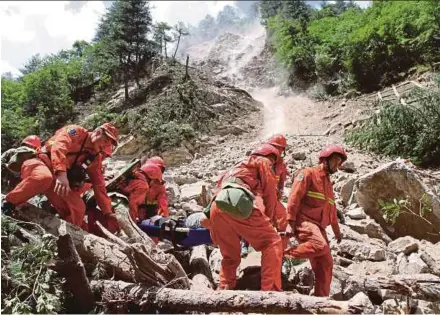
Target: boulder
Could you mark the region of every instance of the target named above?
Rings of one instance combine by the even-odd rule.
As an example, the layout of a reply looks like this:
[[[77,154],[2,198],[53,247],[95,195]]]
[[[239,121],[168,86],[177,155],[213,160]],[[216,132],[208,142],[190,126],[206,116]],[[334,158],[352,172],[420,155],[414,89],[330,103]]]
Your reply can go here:
[[[307,157],[306,152],[302,151],[298,151],[298,152],[291,153],[293,154],[291,155],[294,160],[305,160]]]
[[[393,261],[389,260],[383,261],[364,261],[356,262],[347,267],[347,268],[352,274],[361,276],[370,275],[380,275],[387,276],[392,275],[395,271],[395,265]]]
[[[215,248],[211,253],[209,257],[209,264],[213,278],[214,283],[218,286],[219,281],[219,277],[221,266],[222,256],[219,248]]]
[[[168,203],[171,205],[180,202],[180,190],[178,185],[172,182],[165,182],[165,186],[168,198]]]
[[[341,243],[338,246],[340,253],[348,255],[350,257],[354,257],[360,260],[385,261],[386,257],[386,253],[385,249],[377,245],[364,242],[359,242],[347,239],[343,239]]]
[[[349,210],[344,214],[351,219],[356,220],[361,220],[366,218],[366,215],[362,207],[357,207],[357,208],[350,210]]]
[[[404,253],[400,253],[397,258],[396,260],[396,264],[398,269],[398,273],[401,274],[411,274],[428,273],[429,269],[425,262],[420,258],[420,254],[416,253],[412,253],[408,258]]]
[[[205,182],[195,182],[197,183],[183,185],[180,187],[181,191],[181,201],[184,202],[188,201],[192,199],[198,199],[202,193],[202,188],[203,186],[207,186],[209,185]]]
[[[345,182],[341,188],[340,195],[341,198],[344,206],[347,206],[349,203],[353,190],[355,183],[355,179],[350,179],[346,183]]]
[[[440,276],[440,243],[439,241],[436,245],[426,242],[422,242],[420,246],[421,257],[424,262],[428,265],[431,270],[432,273],[438,276]]]
[[[345,224],[355,231],[361,234],[365,234],[372,238],[375,238],[380,239],[386,242],[387,243],[391,242],[391,238],[387,235],[380,225],[377,223],[372,219],[362,219],[360,220],[347,220]]]
[[[419,241],[414,238],[410,236],[404,236],[406,237],[401,237],[395,240],[394,240],[388,244],[388,250],[397,254],[402,253],[406,255],[408,255],[413,252],[417,251],[419,247]]]
[[[382,226],[389,236],[395,238],[409,235],[419,239],[424,239],[434,242],[440,241],[440,235],[437,230],[440,225],[440,198],[434,195],[432,191],[427,187],[413,170],[412,164],[398,160],[393,162],[383,165],[372,172],[359,178],[356,182],[356,202],[363,207],[366,213]],[[391,203],[394,199],[398,200],[407,199],[409,209],[415,213],[419,213],[421,205],[432,209],[432,211],[426,213],[423,219],[416,215],[401,212],[392,226],[384,217],[378,201],[380,199]]]
[[[173,166],[178,165],[184,162],[188,162],[192,160],[193,157],[186,147],[180,147],[172,150],[167,151],[163,152],[162,153],[161,155],[167,166]]]
[[[350,305],[357,306],[361,309],[363,314],[374,314],[374,307],[371,301],[368,296],[364,293],[363,292],[359,292],[349,300]]]
[[[340,170],[342,170],[349,173],[353,173],[356,172],[356,168],[353,162],[345,162],[345,164],[344,162],[340,168]]]

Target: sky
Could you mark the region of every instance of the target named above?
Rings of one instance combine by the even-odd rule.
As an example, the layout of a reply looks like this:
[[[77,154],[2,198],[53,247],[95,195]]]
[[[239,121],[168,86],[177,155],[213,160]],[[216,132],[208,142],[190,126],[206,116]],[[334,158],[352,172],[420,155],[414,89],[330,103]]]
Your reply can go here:
[[[62,49],[69,49],[76,39],[90,41],[94,36],[99,19],[105,12],[107,7],[111,6],[111,1],[0,1],[0,52],[0,73],[11,72],[15,75],[19,75],[19,70],[30,57],[38,52],[42,55],[55,53]],[[154,21],[163,21],[173,25],[179,20],[187,23],[196,24],[208,14],[215,16],[227,5],[232,5],[234,1],[150,1]],[[369,1],[364,2],[358,1],[361,6],[365,6]]]

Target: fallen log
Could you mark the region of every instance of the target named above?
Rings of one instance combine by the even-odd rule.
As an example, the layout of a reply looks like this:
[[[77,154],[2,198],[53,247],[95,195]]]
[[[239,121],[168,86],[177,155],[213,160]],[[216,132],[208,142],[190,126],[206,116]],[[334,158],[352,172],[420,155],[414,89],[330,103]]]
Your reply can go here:
[[[77,251],[84,263],[100,263],[110,271],[118,279],[131,282],[144,283],[160,286],[171,282],[180,288],[189,288],[189,281],[185,272],[174,256],[161,252],[156,246],[152,247],[144,243],[127,244],[114,235],[107,231],[107,237],[112,241],[90,234],[78,227],[66,222],[39,208],[29,204],[18,207],[15,211],[16,216],[24,220],[38,224],[44,228],[46,232],[56,236],[67,234],[71,235]],[[151,273],[149,269],[158,270],[162,271],[162,274],[166,274],[165,278],[158,277],[159,273]],[[153,274],[152,278],[147,276]],[[125,253],[122,249],[126,249]]]
[[[208,260],[207,253],[207,245],[200,245],[192,248],[191,252],[190,261],[189,260],[190,267],[191,277],[193,281],[193,287],[197,287],[199,289],[204,286],[208,289],[212,289],[215,287],[211,271]]]
[[[57,241],[58,255],[59,260],[57,260],[54,264],[47,266],[57,272],[66,279],[66,284],[68,289],[72,293],[76,312],[81,313],[87,313],[94,308],[95,304],[94,296],[89,283],[84,266],[75,248],[72,237],[68,234],[64,235],[60,235]]]
[[[379,276],[368,276],[362,277],[356,276],[352,276],[348,278],[343,294],[345,298],[349,299],[359,292],[364,292],[368,294],[373,301],[374,296],[379,296],[379,290],[386,289],[393,291],[396,293],[418,299],[430,301],[438,301],[440,296],[440,277],[430,274],[403,274],[401,275],[395,275],[387,277]]]
[[[72,238],[78,253],[84,263],[100,263],[107,269],[113,273],[116,278],[127,281],[135,281],[134,270],[127,257],[116,245],[103,238],[88,233],[80,228],[65,221],[39,208],[29,204],[25,204],[15,209],[15,214],[18,218],[38,224],[45,229],[46,232],[55,236],[70,234]]]
[[[363,306],[356,301],[336,301],[325,298],[309,296],[288,292],[260,291],[234,291],[230,290],[212,291],[198,291],[164,288],[153,288],[120,281],[99,280],[90,282],[93,290],[104,296],[108,294],[114,296],[114,292],[118,292],[120,299],[137,306],[141,312],[153,309],[165,310],[169,312],[200,312],[205,313],[216,312],[233,312],[279,314],[357,314],[363,312]]]

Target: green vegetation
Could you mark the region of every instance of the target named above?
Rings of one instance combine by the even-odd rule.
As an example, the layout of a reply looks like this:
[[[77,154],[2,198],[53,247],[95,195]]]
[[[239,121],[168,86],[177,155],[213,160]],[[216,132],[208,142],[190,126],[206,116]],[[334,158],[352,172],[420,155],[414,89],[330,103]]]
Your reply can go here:
[[[17,313],[51,314],[56,313],[63,313],[63,306],[66,295],[62,289],[63,280],[57,275],[55,271],[48,269],[47,264],[53,261],[56,257],[57,249],[56,238],[49,234],[45,234],[42,228],[32,223],[27,223],[15,220],[2,214],[1,223],[2,247],[2,253],[1,257],[2,261],[2,313],[16,314]],[[38,227],[36,235],[42,239],[38,244],[28,243],[24,243],[20,246],[13,246],[17,241],[18,229],[22,226],[26,228],[33,227]]]
[[[270,1],[262,0],[260,6],[263,24],[267,26],[272,44],[276,50],[277,56],[291,71],[291,85],[298,87],[307,87],[316,83],[322,83],[329,94],[341,93],[352,87],[364,92],[371,91],[402,79],[407,71],[417,66],[424,65],[430,68],[440,60],[438,35],[440,30],[440,3],[434,0],[428,1],[373,1],[373,5],[363,10],[351,2],[338,1],[334,4],[324,3],[321,9],[316,10],[306,5],[304,1]]]
[[[366,149],[379,154],[383,154],[396,157],[410,158],[413,163],[424,166],[435,165],[440,165],[439,157],[440,153],[440,91],[417,90],[411,95],[419,100],[415,103],[410,105],[393,104],[389,103],[381,104],[380,112],[374,115],[367,120],[358,128],[347,134],[346,139],[348,142],[362,149]]]
[[[156,56],[166,53],[165,43],[181,40],[188,33],[181,22],[173,28],[161,25],[154,27],[150,12],[149,2],[144,0],[140,1],[115,1],[102,18],[93,42],[78,41],[74,43],[71,49],[61,51],[55,54],[42,57],[38,54],[31,57],[21,70],[22,76],[14,79],[10,74],[6,74],[1,78],[2,88],[1,93],[2,109],[2,151],[20,143],[23,138],[30,134],[38,134],[45,139],[63,125],[77,121],[77,102],[86,103],[99,91],[117,88],[122,82],[125,87],[125,99],[129,104],[128,83],[133,78],[139,88],[141,77],[146,75],[146,66]],[[92,111],[96,114],[86,121],[86,127],[93,128],[99,124],[108,121],[120,122],[116,115],[97,105]]]

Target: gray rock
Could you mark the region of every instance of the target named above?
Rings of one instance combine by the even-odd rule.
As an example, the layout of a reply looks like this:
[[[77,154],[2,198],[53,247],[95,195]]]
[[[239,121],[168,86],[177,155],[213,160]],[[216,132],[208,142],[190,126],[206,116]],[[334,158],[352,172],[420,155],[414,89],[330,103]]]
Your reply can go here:
[[[344,214],[348,217],[354,220],[358,220],[365,219],[366,217],[366,215],[363,209],[364,208],[359,207],[348,211]]]
[[[438,276],[440,276],[440,242],[436,243],[435,245],[428,242],[422,242],[420,247],[421,257],[424,262],[428,265],[431,270],[432,273]]]
[[[387,235],[380,225],[377,223],[372,219],[362,219],[360,220],[347,220],[346,223],[347,226],[359,233],[368,235],[369,237],[374,238],[380,239],[386,242],[387,243],[391,242],[391,238]]]
[[[305,160],[307,157],[306,153],[303,151],[299,151],[301,152],[296,152],[292,153],[292,158],[295,160]]]
[[[417,251],[419,247],[418,240],[410,236],[404,236],[406,237],[401,237],[395,240],[394,240],[388,244],[388,250],[397,254],[402,253],[402,252],[406,255],[408,255],[413,252]]]
[[[340,193],[341,198],[344,206],[347,206],[350,200],[350,198],[352,194],[355,183],[355,179],[349,179],[342,187]]]
[[[366,260],[381,261],[385,260],[386,256],[385,249],[379,246],[363,242],[363,243],[351,240],[343,239],[341,243],[338,245],[339,251],[344,254],[347,254],[360,260]]]
[[[356,262],[347,267],[347,270],[351,271],[352,274],[360,276],[372,275],[389,276],[395,273],[395,263],[389,259],[384,261],[364,261]]]
[[[406,257],[404,253],[400,253],[396,260],[396,265],[398,266],[398,270],[399,274],[411,274],[428,273],[429,269],[418,253],[413,253],[408,257]]]
[[[340,170],[344,171],[348,173],[352,173],[356,172],[356,168],[353,162],[345,162],[345,164],[344,162],[340,168]]]
[[[373,314],[374,312],[374,307],[372,303],[366,294],[362,292],[359,292],[348,301],[350,309],[355,309],[357,308],[361,310],[363,314]]]
[[[202,192],[202,186],[207,186],[209,185],[205,182],[197,182],[195,183],[183,185],[180,187],[181,191],[181,201],[184,201],[182,202],[188,201],[192,199],[198,199],[200,196]]]
[[[340,282],[337,278],[333,277],[332,280],[331,285],[329,298],[336,300],[343,300],[342,287],[341,280]]]
[[[177,184],[170,182],[166,182],[165,185],[166,190],[168,198],[168,203],[171,205],[180,202],[180,192],[179,187]]]
[[[218,285],[219,281],[219,275],[221,267],[222,256],[220,252],[219,248],[215,248],[211,253],[209,257],[209,264],[212,274],[214,282]]]
[[[368,174],[359,178],[356,183],[356,202],[364,208],[365,212],[377,222],[394,238],[410,235],[418,239],[424,239],[434,242],[440,241],[440,234],[436,233],[436,229],[440,226],[440,198],[435,195],[422,181],[418,175],[414,171],[412,164],[399,160],[387,164],[380,167]],[[390,229],[390,223],[383,218],[383,213],[378,202],[379,199],[390,202],[394,199],[400,200],[407,199],[409,203],[410,209],[416,213],[419,213],[420,201],[423,197],[426,203],[430,205],[432,211],[424,216],[430,223],[413,215],[399,215],[392,227],[394,229]]]

